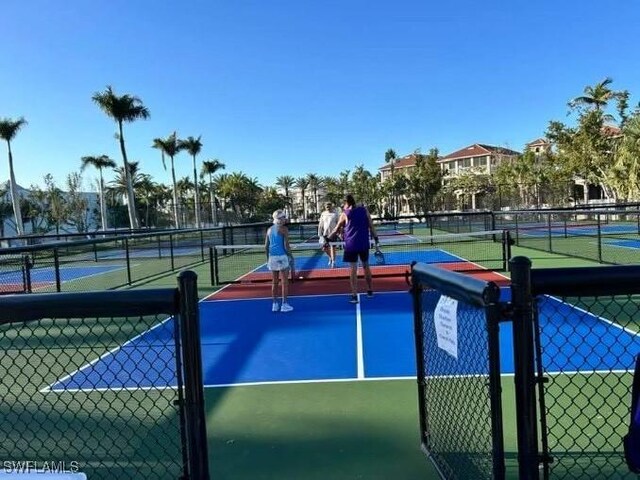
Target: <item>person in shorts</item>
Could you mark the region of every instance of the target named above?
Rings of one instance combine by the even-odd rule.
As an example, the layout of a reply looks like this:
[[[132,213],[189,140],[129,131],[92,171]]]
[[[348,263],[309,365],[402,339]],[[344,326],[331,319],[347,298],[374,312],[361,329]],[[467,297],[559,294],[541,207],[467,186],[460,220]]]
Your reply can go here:
[[[347,195],[343,201],[343,211],[336,226],[330,235],[335,235],[339,232],[343,231],[344,250],[343,261],[350,264],[350,271],[351,303],[358,303],[358,282],[357,275],[358,259],[361,262],[364,270],[367,287],[367,298],[373,297],[372,275],[369,264],[370,236],[374,239],[377,247],[379,242],[377,234],[370,215],[365,206],[357,205],[352,195]]]
[[[281,210],[276,210],[272,215],[273,221],[273,225],[267,229],[265,241],[265,250],[267,257],[267,267],[272,273],[272,312],[289,312],[294,309],[288,303],[288,277],[290,266],[290,262],[291,250],[289,242],[289,233],[286,224],[286,214]],[[277,298],[280,282],[281,284],[282,304],[280,305]]]
[[[336,248],[334,244],[330,244],[329,242],[336,242],[338,238],[335,236],[331,236],[331,232],[335,229],[339,219],[339,215],[335,210],[333,205],[330,201],[325,204],[325,209],[320,216],[318,227],[318,233],[320,244],[323,244],[323,250],[329,258],[329,267],[335,267],[335,256]]]

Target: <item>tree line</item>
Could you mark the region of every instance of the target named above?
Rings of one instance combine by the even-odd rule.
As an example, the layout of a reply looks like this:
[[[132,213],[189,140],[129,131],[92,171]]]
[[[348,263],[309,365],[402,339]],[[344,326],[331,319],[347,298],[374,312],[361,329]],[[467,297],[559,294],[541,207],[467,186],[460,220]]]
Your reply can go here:
[[[290,175],[278,176],[274,186],[264,186],[243,172],[220,173],[227,165],[218,159],[198,160],[203,148],[202,136],[179,138],[176,132],[152,140],[149,146],[159,151],[163,166],[170,169],[170,186],[157,182],[149,175],[139,171],[139,163],[128,159],[124,131],[125,124],[150,118],[149,111],[140,98],[129,94],[117,95],[110,86],[92,95],[92,101],[116,124],[121,163],[103,154],[83,156],[80,160],[81,172],[89,166],[99,172],[98,185],[99,211],[89,213],[80,193],[82,176],[79,172],[68,176],[65,183],[66,194],[46,175],[44,189],[32,185],[30,198],[21,200],[17,193],[12,142],[27,123],[25,119],[0,118],[0,138],[6,141],[8,156],[10,205],[6,202],[7,192],[0,192],[0,220],[12,214],[19,234],[24,234],[23,220],[30,220],[34,230],[44,230],[64,224],[82,232],[93,220],[104,228],[123,226],[123,208],[128,218],[126,226],[135,229],[145,226],[199,226],[209,224],[264,221],[274,209],[283,208],[296,220],[317,219],[324,201],[339,203],[345,193],[352,193],[379,217],[394,217],[407,210],[422,215],[438,209],[492,208],[505,203],[513,208],[537,206],[541,203],[559,206],[576,199],[575,179],[582,179],[587,183],[600,186],[606,198],[615,201],[640,200],[640,104],[633,109],[629,108],[630,93],[626,90],[614,90],[610,77],[594,85],[585,87],[583,94],[568,101],[569,113],[575,121],[571,124],[551,120],[545,133],[551,148],[539,153],[527,151],[512,161],[500,163],[490,175],[484,169],[468,168],[456,175],[443,171],[438,164],[439,152],[435,147],[426,154],[417,151],[412,154],[414,167],[398,171],[396,151],[389,149],[383,155],[390,174],[383,179],[360,164],[335,176],[322,176],[312,172],[297,178]],[[175,171],[175,158],[184,153],[191,158],[192,175],[177,179]],[[115,170],[116,178],[107,185],[102,178],[105,169]],[[583,202],[588,202],[588,189],[584,188],[581,193]]]

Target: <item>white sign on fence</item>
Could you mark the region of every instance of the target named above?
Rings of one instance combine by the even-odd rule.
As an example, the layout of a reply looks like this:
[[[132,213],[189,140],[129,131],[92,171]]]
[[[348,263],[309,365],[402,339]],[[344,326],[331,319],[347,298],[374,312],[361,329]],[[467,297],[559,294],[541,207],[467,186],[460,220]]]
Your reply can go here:
[[[437,304],[434,313],[434,320],[438,347],[442,349],[455,358],[458,358],[457,311],[458,301],[443,294]]]

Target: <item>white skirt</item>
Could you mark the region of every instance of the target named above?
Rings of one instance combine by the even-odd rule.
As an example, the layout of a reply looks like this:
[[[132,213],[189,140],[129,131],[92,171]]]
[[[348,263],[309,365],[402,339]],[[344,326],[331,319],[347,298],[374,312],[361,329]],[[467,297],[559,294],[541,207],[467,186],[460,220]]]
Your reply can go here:
[[[272,256],[269,256],[267,266],[270,271],[280,271],[289,269],[290,265],[289,264],[289,259],[287,255],[276,255]]]

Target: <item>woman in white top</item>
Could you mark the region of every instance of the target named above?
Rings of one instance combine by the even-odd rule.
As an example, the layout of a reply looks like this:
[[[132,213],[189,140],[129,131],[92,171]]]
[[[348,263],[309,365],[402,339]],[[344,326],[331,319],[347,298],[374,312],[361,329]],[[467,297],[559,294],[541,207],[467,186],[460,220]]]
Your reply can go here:
[[[331,237],[331,233],[337,225],[339,218],[339,214],[335,210],[331,202],[327,202],[325,205],[325,209],[320,216],[318,230],[319,242],[323,245],[323,249],[329,258],[329,267],[335,267],[335,245],[324,246],[329,242],[333,242],[337,241],[337,237]]]

